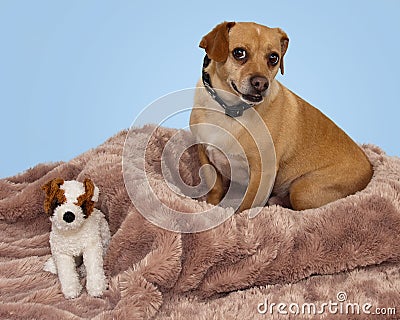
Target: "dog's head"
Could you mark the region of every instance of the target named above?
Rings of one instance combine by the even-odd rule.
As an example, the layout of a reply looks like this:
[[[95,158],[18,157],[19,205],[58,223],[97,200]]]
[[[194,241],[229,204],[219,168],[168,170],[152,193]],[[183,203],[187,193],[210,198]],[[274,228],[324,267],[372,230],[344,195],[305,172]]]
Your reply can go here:
[[[289,41],[288,37],[285,32],[278,28],[271,28],[251,22],[223,22],[202,38],[199,46],[205,50],[209,58],[216,62],[215,73],[220,80],[224,87],[218,89],[227,90],[237,95],[246,102],[253,104],[261,103],[268,94],[268,90],[279,69],[284,73],[284,67],[283,58],[287,50]]]
[[[56,178],[43,185],[42,188],[45,193],[45,197],[44,206],[45,212],[51,215],[50,219],[55,227],[60,230],[71,230],[79,228],[84,222],[87,217],[93,212],[94,204],[98,199],[99,194],[99,190],[90,179],[85,179],[83,183],[74,180],[72,181],[65,181],[62,179]]]

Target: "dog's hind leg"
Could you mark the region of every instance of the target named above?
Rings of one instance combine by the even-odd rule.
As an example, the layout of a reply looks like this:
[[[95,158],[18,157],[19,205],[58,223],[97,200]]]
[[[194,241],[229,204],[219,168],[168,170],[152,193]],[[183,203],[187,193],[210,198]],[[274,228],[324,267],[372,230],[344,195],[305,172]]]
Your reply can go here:
[[[327,175],[322,175],[312,174],[309,176],[305,176],[296,180],[290,187],[289,191],[290,195],[290,201],[291,205],[294,210],[301,210],[317,208],[346,196],[350,193],[344,192],[345,188],[338,181],[332,182]]]
[[[44,265],[43,270],[49,272],[53,274],[57,274],[57,270],[53,257],[50,257],[46,262]]]

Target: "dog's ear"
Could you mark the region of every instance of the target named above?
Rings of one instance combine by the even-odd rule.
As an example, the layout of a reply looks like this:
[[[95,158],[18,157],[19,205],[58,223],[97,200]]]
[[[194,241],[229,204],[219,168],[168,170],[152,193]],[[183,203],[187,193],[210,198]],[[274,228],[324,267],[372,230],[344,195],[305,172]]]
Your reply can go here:
[[[44,190],[45,194],[44,209],[46,214],[52,213],[53,210],[60,204],[64,203],[66,200],[64,192],[64,190],[60,189],[60,187],[64,182],[64,180],[60,178],[55,178],[46,183],[46,184],[42,186],[42,190]]]
[[[87,217],[93,212],[94,207],[94,203],[98,200],[99,190],[89,178],[85,178],[84,182],[83,182],[85,189],[85,193],[79,196],[77,200],[77,205],[81,207],[86,218]]]
[[[289,40],[288,36],[287,35],[284,31],[279,28],[277,28],[277,30],[280,35],[281,52],[280,67],[281,73],[283,76],[284,72],[284,56],[288,48]]]
[[[218,62],[225,62],[229,54],[229,36],[228,38],[229,31],[235,24],[235,22],[224,22],[217,25],[213,30],[203,37],[198,47],[204,48],[209,58]]]

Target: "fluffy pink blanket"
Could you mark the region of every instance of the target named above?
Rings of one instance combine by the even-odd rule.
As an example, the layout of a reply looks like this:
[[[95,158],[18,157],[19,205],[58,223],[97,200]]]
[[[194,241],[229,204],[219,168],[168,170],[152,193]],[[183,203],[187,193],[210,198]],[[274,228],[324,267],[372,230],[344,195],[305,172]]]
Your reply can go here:
[[[0,181],[0,319],[136,319],[156,317],[162,319],[196,318],[203,319],[249,319],[282,318],[295,311],[290,305],[299,306],[297,314],[304,318],[331,317],[335,314],[335,319],[370,318],[372,313],[385,313],[387,317],[400,309],[400,158],[387,156],[379,147],[362,146],[374,167],[374,176],[367,188],[356,194],[317,209],[297,212],[277,206],[264,207],[255,218],[249,217],[249,211],[234,215],[217,227],[200,233],[177,233],[157,227],[142,216],[127,194],[122,173],[122,153],[127,132],[123,131],[102,144],[66,163],[41,164],[21,174]],[[77,299],[67,300],[63,297],[57,276],[43,271],[43,265],[50,253],[49,244],[50,223],[43,209],[44,195],[40,188],[45,182],[56,177],[81,180],[89,176],[100,189],[101,195],[98,204],[109,220],[112,238],[105,260],[105,267],[109,280],[109,288],[101,299],[90,297],[85,292]],[[184,197],[165,184],[160,159],[164,147],[176,130],[161,128],[157,129],[147,144],[147,137],[155,128],[148,126],[135,130],[129,146],[129,156],[131,160],[143,161],[143,153],[146,147],[146,175],[154,191],[164,204],[190,214],[212,207],[200,200]],[[182,155],[175,154],[184,183],[195,185],[199,183],[197,149],[191,146]],[[163,212],[162,205],[146,195],[138,182],[136,192],[141,195],[139,204],[154,214]],[[366,309],[354,310],[351,316],[343,309],[349,303],[372,306]],[[323,306],[329,301],[343,307],[334,313]],[[304,304],[317,306],[313,313],[301,309]],[[186,133],[176,145],[183,144],[190,134]]]

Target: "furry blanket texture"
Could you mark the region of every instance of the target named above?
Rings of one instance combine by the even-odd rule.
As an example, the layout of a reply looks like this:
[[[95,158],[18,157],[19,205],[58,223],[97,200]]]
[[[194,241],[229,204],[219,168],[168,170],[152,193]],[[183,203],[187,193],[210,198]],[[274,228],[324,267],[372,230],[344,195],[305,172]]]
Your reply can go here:
[[[207,231],[196,233],[181,233],[169,231],[156,226],[142,216],[130,199],[125,187],[121,161],[127,131],[122,131],[103,144],[67,162],[38,165],[18,175],[0,180],[0,319],[9,319],[219,319],[370,319],[373,314],[392,319],[400,318],[400,158],[388,156],[376,146],[364,145],[364,149],[374,167],[374,177],[365,190],[320,208],[298,212],[275,205],[263,208],[258,215],[252,218],[248,211],[233,215],[223,223]],[[77,299],[65,300],[57,276],[43,271],[43,266],[50,254],[49,242],[50,222],[43,209],[44,195],[40,187],[54,177],[82,180],[89,176],[101,190],[97,206],[108,218],[112,237],[105,261],[105,268],[109,281],[109,288],[102,298],[92,298],[85,292]],[[149,126],[132,131],[134,139],[129,146],[129,156],[140,161],[147,146],[145,166],[147,177],[155,192],[166,204],[189,214],[213,207],[203,201],[184,197],[167,186],[161,173],[160,156],[165,145],[176,130]],[[179,168],[183,181],[189,185],[199,184],[199,163],[195,146],[190,148],[180,155]],[[153,212],[164,212],[159,204],[143,194],[140,201]],[[181,139],[190,139],[190,133],[184,133]],[[142,194],[142,190],[139,183],[136,192]]]

